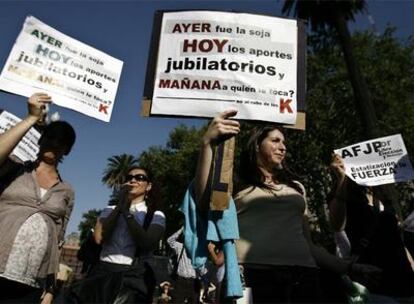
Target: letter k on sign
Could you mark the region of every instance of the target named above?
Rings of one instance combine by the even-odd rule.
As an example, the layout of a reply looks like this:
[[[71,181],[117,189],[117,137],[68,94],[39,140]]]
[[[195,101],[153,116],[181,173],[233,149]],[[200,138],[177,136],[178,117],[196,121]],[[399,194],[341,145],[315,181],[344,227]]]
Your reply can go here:
[[[103,105],[101,102],[99,105],[99,112],[105,112],[103,113],[108,114],[107,111],[108,105]]]
[[[280,113],[284,114],[283,113],[285,112],[285,108],[286,109],[288,113],[293,113],[293,111],[290,106],[290,102],[292,102],[292,99],[289,99],[285,100],[282,98],[281,97],[279,107]]]

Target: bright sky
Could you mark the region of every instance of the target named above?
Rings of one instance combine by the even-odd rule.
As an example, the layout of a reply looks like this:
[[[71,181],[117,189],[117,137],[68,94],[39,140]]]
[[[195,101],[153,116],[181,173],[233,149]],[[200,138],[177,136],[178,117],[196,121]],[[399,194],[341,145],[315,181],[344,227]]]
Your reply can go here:
[[[123,61],[124,65],[111,122],[105,123],[76,112],[52,105],[51,112],[58,111],[63,119],[69,121],[77,130],[77,141],[72,152],[60,167],[61,177],[71,183],[76,193],[76,202],[68,228],[67,233],[75,232],[83,213],[90,209],[104,207],[107,203],[110,192],[101,182],[103,171],[107,163],[107,158],[117,154],[128,153],[136,156],[152,145],[164,145],[170,131],[180,123],[200,126],[205,120],[160,118],[140,118],[139,112],[144,83],[153,15],[156,10],[205,9],[236,11],[280,16],[281,1],[246,0],[242,1],[132,1],[16,1],[0,1],[0,68],[4,64],[27,15],[32,15],[45,23],[66,34]],[[408,37],[414,30],[412,15],[414,11],[414,1],[369,1],[369,13],[373,18],[378,31],[382,31],[387,23],[397,26],[397,34],[402,37]],[[0,107],[20,117],[26,116],[26,98],[8,94],[0,90]],[[357,22],[352,28],[364,29],[371,26],[368,17],[364,15],[357,18]]]

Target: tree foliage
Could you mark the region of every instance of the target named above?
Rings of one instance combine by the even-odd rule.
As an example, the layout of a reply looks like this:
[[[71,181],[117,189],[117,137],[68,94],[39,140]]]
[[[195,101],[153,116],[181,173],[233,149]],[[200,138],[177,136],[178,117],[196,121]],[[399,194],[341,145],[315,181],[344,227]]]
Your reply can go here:
[[[187,187],[193,178],[197,162],[200,139],[203,133],[202,129],[191,128],[184,125],[180,125],[171,132],[167,143],[165,147],[151,147],[139,156],[139,164],[144,166],[152,171],[154,179],[158,186],[167,217],[167,228],[166,235],[168,236],[178,228],[182,222],[182,215],[177,211],[180,205]]]
[[[81,244],[86,238],[90,230],[94,228],[96,221],[98,217],[101,212],[101,210],[95,209],[91,209],[82,215],[82,217],[81,221],[78,226],[78,229],[80,233],[79,238]]]
[[[332,0],[328,1],[312,0],[285,0],[282,13],[288,14],[293,10],[296,17],[310,21],[313,30],[318,31],[335,31],[337,35],[334,36],[341,47],[344,57],[354,97],[353,99],[357,114],[359,114],[360,119],[366,139],[377,138],[381,134],[378,117],[375,110],[371,92],[362,68],[360,63],[356,55],[356,48],[351,36],[348,26],[348,21],[353,20],[356,13],[363,12],[366,8],[367,1],[363,0]],[[401,216],[401,210],[394,187],[391,185],[387,185],[382,188],[390,200],[398,215]]]
[[[288,138],[292,163],[298,173],[302,176],[308,192],[310,208],[316,216],[318,225],[324,232],[328,227],[324,213],[324,206],[327,194],[330,190],[330,177],[327,167],[334,148],[338,148],[364,140],[364,130],[354,107],[352,89],[347,77],[347,72],[345,64],[342,59],[341,50],[335,43],[325,43],[330,40],[319,33],[310,37],[310,44],[318,46],[309,50],[308,62],[307,127],[306,132],[289,131]],[[370,31],[364,32],[358,32],[353,35],[353,44],[357,46],[355,54],[365,75],[372,97],[376,114],[380,122],[380,136],[384,136],[401,133],[410,155],[414,149],[414,123],[412,118],[414,114],[413,98],[414,86],[414,40],[410,38],[406,40],[401,40],[395,37],[393,28],[387,28],[384,33],[378,36]],[[400,202],[404,205],[408,189],[403,183],[399,188]]]
[[[358,46],[355,50],[355,54],[366,77],[369,89],[372,93],[372,98],[376,115],[379,119],[381,136],[398,133],[402,133],[406,144],[409,151],[413,151],[414,137],[414,122],[411,118],[414,112],[413,102],[414,82],[414,40],[410,38],[406,40],[401,40],[395,37],[393,28],[387,28],[383,34],[379,36],[371,32],[356,32],[353,37],[353,44]],[[352,102],[352,89],[347,79],[347,72],[341,56],[341,49],[331,42],[322,46],[316,41],[325,39],[319,35],[310,36],[310,42],[318,44],[318,48],[309,51],[308,60],[308,66],[307,127],[306,135],[311,133],[318,142],[328,143],[334,147],[353,143],[363,138],[363,130]]]
[[[108,158],[108,163],[106,168],[104,171],[104,175],[102,179],[102,182],[109,187],[116,191],[119,190],[120,184],[124,183],[124,179],[128,172],[129,168],[137,164],[137,160],[134,156],[127,154],[122,154],[120,155],[116,155]]]
[[[119,200],[120,187],[125,181],[125,177],[131,167],[137,165],[138,161],[135,157],[129,154],[123,154],[117,155],[108,158],[108,162],[107,166],[104,171],[102,182],[107,186],[112,189],[111,196],[109,200],[109,205],[116,205]]]
[[[334,25],[335,19],[341,16],[347,21],[355,21],[355,15],[361,12],[365,12],[367,4],[364,0],[310,0],[285,0],[282,9],[283,14],[296,16],[301,19],[309,20],[311,24],[312,30],[317,30],[326,29],[326,27]]]

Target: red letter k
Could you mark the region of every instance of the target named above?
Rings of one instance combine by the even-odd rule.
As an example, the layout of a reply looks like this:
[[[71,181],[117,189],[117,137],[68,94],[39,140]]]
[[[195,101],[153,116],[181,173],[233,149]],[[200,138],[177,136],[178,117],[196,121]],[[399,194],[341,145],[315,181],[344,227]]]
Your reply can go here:
[[[103,113],[108,114],[107,111],[108,105],[104,105],[101,103],[100,102],[99,108],[99,112],[105,112]]]
[[[280,105],[279,110],[280,108],[280,113],[284,114],[285,108],[288,112],[289,113],[293,113],[293,112],[289,104],[290,104],[291,101],[292,103],[292,99],[290,99],[284,100],[282,97],[280,100]]]

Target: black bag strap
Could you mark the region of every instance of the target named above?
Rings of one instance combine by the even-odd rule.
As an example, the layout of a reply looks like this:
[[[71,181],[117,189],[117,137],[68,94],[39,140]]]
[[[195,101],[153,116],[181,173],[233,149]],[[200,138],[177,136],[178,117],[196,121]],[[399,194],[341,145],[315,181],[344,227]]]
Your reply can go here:
[[[156,211],[151,208],[148,208],[147,212],[144,219],[143,225],[143,229],[146,230],[147,230],[152,221],[152,220],[155,212]]]
[[[154,216],[154,214],[156,210],[152,209],[153,208],[148,208],[144,219],[143,225],[143,229],[146,230],[148,229],[151,223]],[[136,259],[137,258],[140,256],[141,252],[141,250],[139,246],[137,246],[135,254]]]
[[[176,263],[175,264],[171,274],[172,277],[173,275],[173,277],[177,275],[178,269],[179,264],[182,258],[185,248],[184,243],[181,250],[181,251]]]

